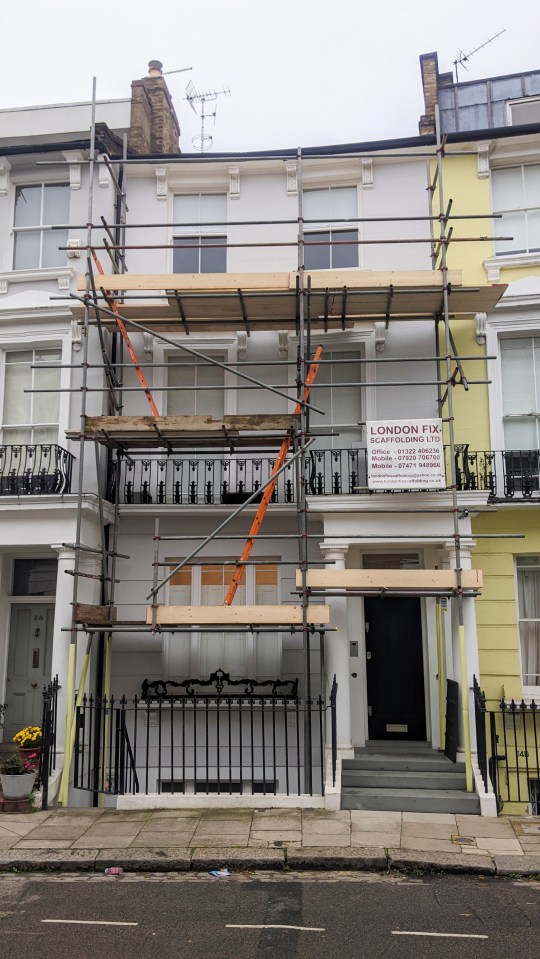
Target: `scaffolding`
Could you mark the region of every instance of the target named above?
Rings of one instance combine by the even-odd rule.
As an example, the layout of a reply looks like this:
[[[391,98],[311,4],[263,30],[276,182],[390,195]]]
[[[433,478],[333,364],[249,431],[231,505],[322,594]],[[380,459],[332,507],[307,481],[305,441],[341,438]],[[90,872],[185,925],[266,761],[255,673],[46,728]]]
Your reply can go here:
[[[304,697],[311,700],[311,637],[318,633],[322,658],[327,634],[333,630],[325,600],[333,596],[381,596],[450,597],[457,607],[467,788],[472,789],[463,598],[477,595],[482,580],[462,568],[462,534],[460,530],[453,392],[489,382],[465,377],[463,362],[485,361],[484,355],[459,356],[452,332],[451,321],[492,310],[504,292],[505,286],[462,286],[460,271],[448,269],[448,250],[451,244],[485,242],[492,237],[454,237],[454,223],[493,217],[453,215],[442,186],[447,146],[437,127],[436,146],[413,154],[426,159],[430,210],[427,216],[332,219],[332,225],[353,228],[363,223],[425,223],[426,236],[320,241],[309,238],[315,223],[303,217],[303,170],[313,159],[299,148],[296,155],[298,210],[295,219],[213,222],[208,227],[297,227],[295,242],[217,242],[209,246],[225,248],[297,248],[297,269],[293,272],[225,274],[134,274],[126,272],[130,250],[170,250],[174,244],[129,244],[130,229],[153,230],[164,223],[127,223],[127,170],[132,164],[195,163],[194,157],[129,157],[125,139],[122,157],[95,156],[95,85],[94,81],[88,172],[88,224],[70,224],[70,229],[86,229],[86,272],[69,298],[73,318],[81,325],[82,339],[80,370],[80,386],[70,386],[68,392],[81,394],[80,428],[66,434],[79,444],[76,536],[70,546],[74,551],[72,620],[68,664],[65,765],[59,801],[67,805],[71,756],[76,738],[73,703],[82,704],[94,637],[102,637],[98,669],[101,674],[100,695],[110,696],[112,637],[117,632],[166,632],[186,637],[196,628],[252,633],[298,632],[302,635]],[[322,356],[317,335],[349,330],[359,321],[383,325],[424,321],[434,325],[435,352],[429,356],[359,358],[361,368],[369,364],[430,362],[436,365],[437,377],[339,383],[336,388],[365,389],[435,387],[439,414],[445,426],[450,474],[448,507],[395,508],[395,514],[442,512],[450,518],[448,537],[454,544],[455,567],[444,576],[388,577],[387,585],[366,576],[337,577],[310,561],[308,543],[319,535],[308,532],[309,491],[303,464],[316,436],[325,435],[311,425],[312,404],[309,392],[314,364],[348,362]],[[276,469],[235,507],[209,535],[163,535],[157,518],[148,558],[153,570],[146,620],[119,621],[115,604],[119,558],[130,558],[118,552],[121,468],[134,450],[170,455],[182,450],[277,452],[285,440],[291,456],[276,459]],[[168,607],[158,603],[164,587],[176,572],[194,561],[211,541],[226,541],[234,551],[238,540],[252,545],[256,537],[266,542],[291,538],[297,542],[296,606],[264,607],[232,605],[232,594],[215,617],[211,607]],[[295,413],[213,417],[160,415],[144,372],[153,363],[137,359],[129,339],[129,332],[146,334],[185,357],[193,368],[220,367],[234,385],[230,388],[266,391],[291,404],[291,388],[297,396]],[[261,361],[224,362],[189,345],[190,333],[240,330],[249,338],[252,332],[293,330],[297,338],[297,360],[269,361],[268,368],[281,370],[282,382],[267,382],[248,371]],[[326,246],[380,244],[428,244],[432,271],[305,270],[304,251],[320,242]],[[279,475],[293,466],[297,531],[279,535],[252,527],[247,534],[230,533],[226,528],[265,495],[268,504]],[[97,549],[81,542],[85,455],[92,443],[95,447],[101,541]],[[105,163],[115,190],[115,223],[93,222],[93,192],[96,167]],[[101,602],[95,606],[79,602],[79,586],[85,553],[99,557]],[[125,416],[125,394],[138,390],[146,396],[152,416]],[[174,568],[160,558],[162,543],[197,543]],[[87,397],[92,390],[105,394],[108,414],[87,416]],[[322,159],[410,157],[411,153],[357,151]],[[348,537],[352,541],[399,541],[399,535],[366,532]],[[87,635],[86,654],[78,677],[75,670],[78,634]],[[438,606],[439,692],[443,696],[444,668]],[[233,565],[236,584],[249,563],[249,547]],[[89,342],[96,337],[102,363],[90,363]],[[140,385],[124,386],[124,372],[135,368]],[[305,761],[304,792],[313,792],[310,763]],[[101,368],[104,386],[90,385],[89,373]],[[100,448],[107,451],[109,485],[100,464]],[[104,272],[97,256],[103,253],[110,259],[110,273]],[[311,754],[310,727],[305,724],[305,755]],[[232,161],[256,163],[261,157],[245,155]],[[103,510],[107,497],[112,501],[113,519]],[[452,157],[466,155],[466,151],[452,151]],[[337,537],[325,534],[329,544]],[[288,380],[292,365],[294,384]]]

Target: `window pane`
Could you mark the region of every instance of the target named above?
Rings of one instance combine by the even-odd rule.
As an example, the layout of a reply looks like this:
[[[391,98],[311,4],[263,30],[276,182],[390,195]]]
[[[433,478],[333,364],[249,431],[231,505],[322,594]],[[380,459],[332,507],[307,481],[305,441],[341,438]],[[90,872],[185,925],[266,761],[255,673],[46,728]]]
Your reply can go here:
[[[200,273],[222,273],[226,272],[226,266],[227,250],[225,246],[219,247],[212,246],[215,244],[226,243],[226,236],[215,236],[211,237],[201,237],[201,258]]]
[[[304,191],[303,196],[303,215],[306,220],[318,220],[322,222],[329,222],[331,217],[330,209],[330,192],[328,188],[320,190],[312,190]]]
[[[38,226],[41,222],[41,198],[42,188],[40,184],[36,186],[21,186],[16,188],[14,227]]]
[[[68,223],[69,219],[69,186],[65,184],[45,184],[44,188],[43,209],[43,225],[56,225]]]
[[[540,211],[534,211],[527,214],[528,244],[528,252],[534,252],[540,250]]]
[[[221,368],[213,366],[204,366],[196,370],[197,375],[196,408],[196,413],[199,415],[208,414],[217,419],[223,417],[224,407],[224,372]],[[200,386],[210,386],[219,387],[219,389],[205,390],[199,390]]]
[[[23,391],[31,388],[32,380],[32,373],[30,366],[32,355],[30,351],[26,356],[26,362],[18,364],[6,364],[5,373],[4,405],[3,414],[3,423],[7,425],[12,424],[23,424],[30,423],[31,417],[31,394]]]
[[[34,389],[53,390],[55,392],[33,393],[33,406],[32,421],[35,423],[57,423],[59,415],[59,403],[60,369],[34,369]]]
[[[533,356],[533,343],[532,338],[511,338],[501,340],[502,385],[503,395],[503,415],[528,413],[536,410]]]
[[[58,248],[66,245],[68,236],[67,231],[58,231],[44,230],[43,235],[42,258],[41,267],[45,268],[49,267],[66,266],[67,255],[67,251]]]
[[[343,188],[331,188],[330,195],[331,219],[338,218],[356,217],[358,215],[357,208],[357,192],[356,187],[347,187]]]
[[[495,236],[502,236],[512,238],[494,242],[494,250],[496,255],[500,255],[506,253],[515,253],[526,252],[527,248],[526,229],[526,214],[522,212],[503,214],[501,219],[494,220],[495,229],[494,227]]]
[[[57,559],[16,559],[14,563],[13,595],[17,596],[40,595],[55,595],[56,591],[57,571]]]
[[[493,208],[495,211],[522,208],[525,206],[523,188],[522,167],[514,167],[509,169],[493,170],[492,174]]]
[[[538,448],[537,429],[536,418],[515,418],[517,419],[505,420],[504,425],[505,450],[529,450]]]
[[[358,267],[358,245],[338,244],[332,246],[332,266],[336,269],[354,267]],[[351,231],[341,231],[332,233],[332,239],[344,241],[349,240],[358,241],[358,230]]]
[[[227,217],[227,199],[226,195],[200,195],[200,221],[202,224],[206,223],[225,224]]]
[[[54,445],[58,443],[58,428],[55,426],[40,427],[34,427],[32,431],[32,444],[39,445]]]
[[[40,264],[40,247],[41,231],[16,233],[14,240],[14,259],[13,266],[14,270],[18,270],[38,268]]]
[[[527,567],[531,566],[536,567],[540,567],[540,556],[516,556],[516,565],[519,567]]]
[[[305,235],[306,243],[309,244],[310,242],[327,244],[329,245],[317,245],[311,246],[307,244],[304,248],[304,260],[305,268],[311,270],[326,269],[330,269],[331,264],[329,240],[330,240],[330,232],[322,232],[320,233],[310,233]]]
[[[173,266],[173,273],[199,273],[199,241],[197,237],[186,237],[182,238],[174,237]],[[190,244],[191,248],[183,248],[185,244]],[[194,248],[193,244],[197,244]]]
[[[177,196],[173,197],[173,215],[175,223],[184,224],[195,224],[200,222],[200,199],[198,194],[193,195]]]
[[[181,386],[188,386],[192,389],[173,391],[175,390],[167,390],[167,411],[169,415],[195,415],[195,368],[184,366],[175,359],[174,364],[168,369],[168,386],[176,387]]]
[[[32,435],[32,431],[30,427],[26,428],[6,428],[4,427],[2,431],[2,442],[7,445],[31,445],[33,441]]]
[[[537,165],[524,166],[525,198],[527,207],[540,207],[540,165],[536,164]]]

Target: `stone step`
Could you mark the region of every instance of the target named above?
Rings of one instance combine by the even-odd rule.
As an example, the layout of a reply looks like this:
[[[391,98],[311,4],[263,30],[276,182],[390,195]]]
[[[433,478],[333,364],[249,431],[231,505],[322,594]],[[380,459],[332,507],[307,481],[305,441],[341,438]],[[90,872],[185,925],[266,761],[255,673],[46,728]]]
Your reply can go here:
[[[429,772],[425,770],[418,771],[414,770],[378,769],[363,769],[342,769],[342,787],[371,787],[393,789],[403,788],[464,790],[466,786],[465,772],[449,770]]]
[[[357,750],[362,752],[372,750],[379,752],[385,750],[401,750],[408,751],[413,750],[432,751],[433,747],[426,741],[400,740],[367,740],[365,747],[356,747]]]
[[[343,759],[342,770],[362,769],[385,770],[397,770],[425,772],[453,771],[461,773],[465,773],[465,764],[460,762],[454,764],[443,755],[434,751],[425,755],[413,755],[374,753],[358,754],[352,759]]]
[[[460,790],[406,789],[408,788],[393,789],[345,787],[342,791],[341,809],[361,809],[383,811],[424,812],[435,812],[459,814],[480,814],[480,807],[478,798],[474,793],[470,793]]]

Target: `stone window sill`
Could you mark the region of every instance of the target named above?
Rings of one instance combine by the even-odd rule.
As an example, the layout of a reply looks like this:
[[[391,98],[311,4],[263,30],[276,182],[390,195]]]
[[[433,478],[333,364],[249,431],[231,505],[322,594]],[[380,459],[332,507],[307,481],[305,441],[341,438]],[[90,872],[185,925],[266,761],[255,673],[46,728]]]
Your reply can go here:
[[[501,269],[540,265],[540,253],[513,254],[491,257],[483,261],[483,265],[489,282],[499,282]]]

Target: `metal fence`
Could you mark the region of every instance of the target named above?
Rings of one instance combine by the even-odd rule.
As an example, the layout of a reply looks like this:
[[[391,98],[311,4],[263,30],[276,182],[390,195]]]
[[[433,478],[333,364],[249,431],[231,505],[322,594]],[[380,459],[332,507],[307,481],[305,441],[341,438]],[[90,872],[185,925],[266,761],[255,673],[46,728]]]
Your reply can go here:
[[[38,781],[42,791],[42,807],[45,811],[48,807],[49,775],[56,770],[57,709],[59,684],[57,674],[50,683],[43,688],[42,733],[42,746],[40,756],[39,777]]]
[[[540,814],[540,723],[538,719],[539,707],[533,699],[529,702],[501,701],[497,709],[488,709],[486,698],[475,677],[473,682],[478,763],[486,792],[491,790],[496,794],[499,811],[508,803],[526,803],[530,813]]]
[[[326,724],[328,715],[334,782],[336,757],[335,725],[337,684],[334,684],[328,703],[321,697],[305,700],[296,696],[232,692],[227,688],[220,694],[199,693],[127,699],[85,697],[76,711],[76,732],[74,778],[75,788],[97,793],[117,795],[144,793],[299,795],[324,793]]]
[[[39,495],[71,493],[72,472],[74,456],[57,444],[39,445],[0,445],[0,495]]]

